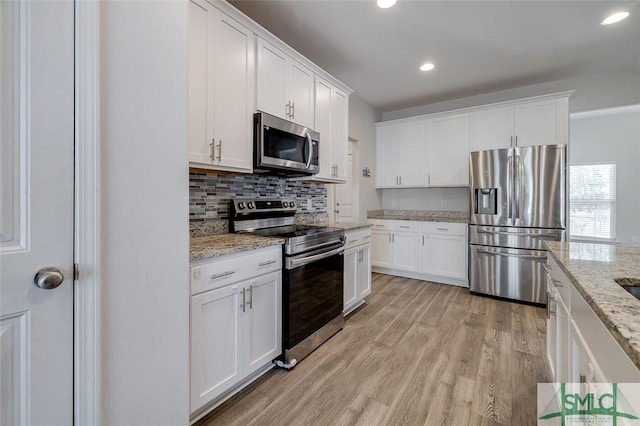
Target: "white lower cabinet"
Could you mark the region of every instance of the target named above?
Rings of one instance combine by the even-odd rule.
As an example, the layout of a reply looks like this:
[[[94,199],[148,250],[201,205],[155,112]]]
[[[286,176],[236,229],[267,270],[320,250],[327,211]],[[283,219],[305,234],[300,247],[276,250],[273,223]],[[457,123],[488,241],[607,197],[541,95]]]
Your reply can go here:
[[[346,315],[364,303],[364,298],[371,293],[371,233],[369,229],[350,232],[346,231],[347,242],[344,257],[344,289],[343,314]]]
[[[216,261],[191,264],[191,284],[192,292],[190,310],[190,364],[191,413],[197,414],[220,397],[227,395],[235,387],[254,378],[259,370],[267,370],[273,360],[281,354],[282,280],[281,247],[251,251],[246,255],[225,256]],[[235,277],[237,282],[229,283],[230,277]],[[204,289],[202,293],[192,294]]]
[[[372,234],[372,251],[371,262],[374,272],[380,272],[400,276],[462,286],[468,286],[467,270],[468,258],[467,223],[452,223],[372,219],[368,221],[373,225]]]
[[[640,382],[640,371],[630,359],[572,283],[552,258],[547,258],[547,285],[549,297],[547,309],[547,354],[554,382],[581,383]]]

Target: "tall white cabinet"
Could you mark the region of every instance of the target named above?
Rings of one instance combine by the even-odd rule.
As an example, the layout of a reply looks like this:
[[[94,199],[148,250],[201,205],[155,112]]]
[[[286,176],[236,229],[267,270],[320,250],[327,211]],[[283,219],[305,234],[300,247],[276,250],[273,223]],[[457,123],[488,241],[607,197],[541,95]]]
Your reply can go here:
[[[469,182],[469,113],[446,115],[428,119],[426,121],[427,161],[427,185],[432,186],[468,186]]]
[[[330,182],[345,182],[347,178],[347,163],[348,123],[348,95],[334,85],[319,77],[315,78],[315,130],[320,133],[320,171],[313,179]]]
[[[252,130],[252,115],[255,108],[255,37],[251,30],[204,0],[190,0],[188,15],[189,24],[188,53],[188,122],[188,154],[190,166],[240,172],[251,172],[253,135]]]

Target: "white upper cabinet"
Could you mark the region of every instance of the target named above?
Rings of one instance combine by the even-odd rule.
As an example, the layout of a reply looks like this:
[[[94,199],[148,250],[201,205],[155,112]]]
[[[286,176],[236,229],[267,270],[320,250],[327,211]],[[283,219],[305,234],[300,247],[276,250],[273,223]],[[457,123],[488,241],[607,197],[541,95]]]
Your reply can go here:
[[[255,54],[255,37],[249,29],[203,0],[190,0],[189,5],[188,74],[189,124],[188,151],[190,166],[231,171],[251,172],[253,151],[252,114],[254,110],[255,88],[254,60]]]
[[[525,146],[545,144],[568,144],[568,100],[569,94],[564,93],[557,97],[550,96],[543,99],[519,102],[506,105],[473,111],[470,115],[470,150],[474,151],[521,146]]]
[[[427,185],[432,186],[468,186],[469,182],[469,113],[464,113],[433,118],[426,121],[427,159]]]
[[[259,110],[310,128],[314,128],[314,73],[282,51],[265,40],[258,38],[257,45],[258,53],[257,58],[257,109]]]
[[[346,182],[347,163],[348,121],[348,96],[333,85],[316,76],[315,83],[315,130],[320,133],[320,171],[312,179],[330,182]]]
[[[426,144],[425,135],[425,121],[421,119],[391,124],[381,124],[376,126],[376,187],[424,187],[426,176],[425,171],[425,148]]]

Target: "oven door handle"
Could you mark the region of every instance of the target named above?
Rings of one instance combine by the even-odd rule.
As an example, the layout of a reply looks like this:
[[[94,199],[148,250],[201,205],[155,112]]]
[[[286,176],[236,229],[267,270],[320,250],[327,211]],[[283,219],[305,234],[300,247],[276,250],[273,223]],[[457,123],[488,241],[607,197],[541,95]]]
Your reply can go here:
[[[335,249],[322,253],[314,255],[302,257],[297,259],[295,258],[286,258],[286,269],[293,269],[310,263],[330,257],[344,252],[344,245]]]

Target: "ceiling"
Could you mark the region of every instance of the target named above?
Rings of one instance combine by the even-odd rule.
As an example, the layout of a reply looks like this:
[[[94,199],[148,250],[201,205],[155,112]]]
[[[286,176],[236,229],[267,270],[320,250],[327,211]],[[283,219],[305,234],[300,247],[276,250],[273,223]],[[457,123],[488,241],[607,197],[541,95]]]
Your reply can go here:
[[[379,9],[374,0],[230,0],[232,4],[305,56],[349,86],[364,100],[382,112],[599,72],[625,70],[640,73],[640,1],[522,1],[518,0],[490,1],[483,0],[465,1],[401,0],[391,9]],[[602,27],[599,23],[609,14],[620,9],[630,10],[632,16],[617,24]],[[429,72],[418,71],[419,65],[431,60],[436,68]]]

